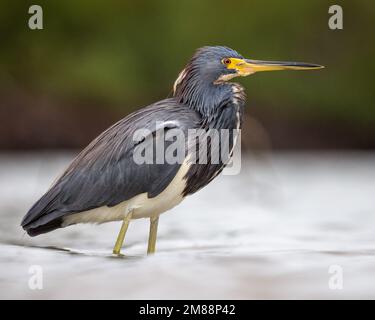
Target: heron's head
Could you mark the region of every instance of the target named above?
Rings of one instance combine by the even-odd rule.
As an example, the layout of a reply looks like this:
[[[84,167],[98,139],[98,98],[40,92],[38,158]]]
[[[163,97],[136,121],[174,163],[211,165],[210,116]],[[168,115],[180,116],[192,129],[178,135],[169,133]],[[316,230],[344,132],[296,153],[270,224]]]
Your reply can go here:
[[[241,76],[247,76],[260,71],[289,70],[310,70],[324,68],[322,66],[315,64],[300,62],[272,61],[254,60],[245,58],[233,49],[223,46],[206,46],[197,50],[185,68],[182,70],[174,84],[174,94],[183,98],[188,98],[183,100],[190,100],[195,101],[199,98],[199,94],[214,94],[209,89],[215,87],[221,87],[219,85],[236,77]],[[195,99],[191,99],[192,94],[196,96]]]

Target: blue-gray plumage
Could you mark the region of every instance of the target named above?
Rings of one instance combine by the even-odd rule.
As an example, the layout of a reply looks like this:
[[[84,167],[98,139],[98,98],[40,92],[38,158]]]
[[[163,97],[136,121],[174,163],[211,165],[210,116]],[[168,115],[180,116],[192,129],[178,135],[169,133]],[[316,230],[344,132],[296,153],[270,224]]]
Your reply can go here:
[[[157,222],[160,214],[176,205],[186,196],[195,192],[206,185],[221,172],[229,160],[229,156],[220,158],[218,162],[212,162],[210,146],[206,151],[207,163],[194,162],[172,163],[147,163],[139,164],[134,161],[134,153],[141,142],[133,140],[137,130],[146,129],[150,133],[145,139],[157,140],[159,130],[166,134],[169,130],[178,129],[184,134],[185,140],[184,158],[190,159],[192,155],[199,159],[202,155],[198,146],[187,143],[188,129],[203,129],[203,133],[211,129],[229,129],[229,150],[233,150],[236,132],[241,126],[245,102],[244,89],[238,84],[227,81],[236,76],[245,76],[258,71],[290,69],[317,69],[318,65],[277,62],[277,63],[245,59],[235,51],[226,47],[218,46],[199,48],[187,65],[180,74],[174,85],[174,94],[172,98],[166,99],[134,112],[118,122],[105,131],[94,140],[77,156],[64,173],[27,213],[21,224],[30,236],[34,236],[76,223],[87,222],[99,223],[116,220],[124,220],[123,225],[113,253],[119,253],[129,220],[148,216],[151,220],[149,247],[148,252],[154,252],[155,248]],[[163,141],[165,150],[173,141]]]
[[[154,197],[164,190],[176,174],[179,168],[180,164],[138,164],[133,161],[133,151],[136,145],[132,138],[137,129],[148,129],[155,133],[155,121],[167,122],[171,120],[174,121],[174,126],[168,125],[165,130],[176,127],[185,131],[190,128],[199,126],[200,116],[194,111],[188,108],[180,109],[174,99],[167,99],[140,110],[123,119],[105,131],[85,148],[72,163],[65,172],[51,188],[29,211],[22,223],[31,236],[50,231],[61,226],[62,217],[68,214],[72,214],[104,206],[112,207],[139,194],[147,192],[150,197]]]

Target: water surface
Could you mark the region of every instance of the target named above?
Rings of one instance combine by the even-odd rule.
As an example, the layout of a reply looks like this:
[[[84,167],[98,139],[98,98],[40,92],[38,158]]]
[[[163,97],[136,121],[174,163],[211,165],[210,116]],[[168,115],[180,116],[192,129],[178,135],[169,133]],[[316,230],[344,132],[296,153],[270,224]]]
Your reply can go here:
[[[130,224],[124,248],[125,257],[117,258],[110,254],[121,223],[114,222],[98,226],[88,225],[74,226],[34,238],[28,237],[18,225],[27,210],[47,188],[73,157],[73,152],[60,153],[0,154],[0,298],[64,298],[181,299],[326,298],[375,298],[375,153],[276,153],[269,158],[243,160],[241,175],[220,177],[200,192],[186,199],[183,203],[160,217],[157,255],[149,257],[145,256],[149,221],[140,219]],[[41,266],[43,271],[43,290],[29,289],[29,268],[33,265]],[[329,287],[331,266],[339,266],[343,272],[343,289],[333,290]]]

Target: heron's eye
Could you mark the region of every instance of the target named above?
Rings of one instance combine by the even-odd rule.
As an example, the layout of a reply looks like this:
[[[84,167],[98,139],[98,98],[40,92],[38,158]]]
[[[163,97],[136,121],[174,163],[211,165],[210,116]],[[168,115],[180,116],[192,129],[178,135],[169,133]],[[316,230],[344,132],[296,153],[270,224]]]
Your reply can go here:
[[[224,65],[228,65],[231,64],[231,59],[227,58],[226,58],[222,60],[222,62]]]

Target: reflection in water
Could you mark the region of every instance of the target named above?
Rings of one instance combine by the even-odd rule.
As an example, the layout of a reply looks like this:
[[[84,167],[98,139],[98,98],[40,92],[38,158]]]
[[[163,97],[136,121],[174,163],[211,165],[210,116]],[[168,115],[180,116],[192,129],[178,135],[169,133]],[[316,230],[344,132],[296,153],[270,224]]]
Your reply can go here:
[[[38,197],[45,191],[71,158],[71,154],[52,153],[46,154],[0,155],[0,281],[1,285],[0,298],[174,298],[375,298],[375,282],[373,276],[375,269],[375,236],[373,228],[375,220],[375,154],[303,154],[291,153],[275,154],[269,163],[255,161],[251,158],[243,161],[241,175],[220,177],[202,191],[190,197],[179,206],[161,217],[157,256],[145,257],[148,229],[148,223],[145,219],[132,222],[129,228],[122,257],[112,256],[111,251],[121,223],[111,223],[98,226],[84,225],[74,226],[35,238],[29,238],[19,227],[22,216]],[[35,291],[28,288],[28,270],[31,265],[40,265],[44,272],[44,289]],[[330,290],[328,286],[330,265],[342,266],[344,274],[344,286],[342,290]]]

